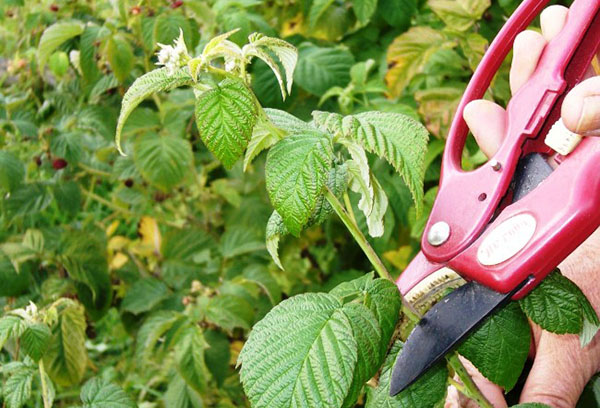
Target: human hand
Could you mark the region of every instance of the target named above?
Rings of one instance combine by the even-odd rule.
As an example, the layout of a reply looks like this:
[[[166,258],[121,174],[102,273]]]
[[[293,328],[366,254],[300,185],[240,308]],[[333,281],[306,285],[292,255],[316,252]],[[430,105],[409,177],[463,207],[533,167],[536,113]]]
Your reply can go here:
[[[557,335],[545,331],[531,322],[533,336],[530,356],[533,357],[533,364],[520,398],[520,402],[541,402],[557,408],[574,408],[588,380],[600,369],[600,335],[596,337],[587,347],[581,349],[577,335]],[[545,45],[562,30],[568,14],[568,8],[561,6],[550,6],[540,16],[542,34],[532,31],[525,31],[516,38],[513,49],[513,60],[510,73],[510,86],[513,94],[528,80],[534,71]],[[595,76],[591,67],[587,78],[579,84],[566,96],[562,106],[562,119],[567,128],[576,133],[586,136],[600,136],[600,76]],[[580,287],[597,311],[600,311],[600,230],[598,230],[559,266],[562,272]],[[490,158],[498,149],[505,134],[507,114],[503,108],[490,101],[479,100],[469,103],[465,108],[463,116],[483,152]],[[481,390],[495,407],[507,407],[502,389],[488,381],[467,361],[467,367]],[[451,388],[446,403],[446,408],[463,407],[477,407],[475,403]]]

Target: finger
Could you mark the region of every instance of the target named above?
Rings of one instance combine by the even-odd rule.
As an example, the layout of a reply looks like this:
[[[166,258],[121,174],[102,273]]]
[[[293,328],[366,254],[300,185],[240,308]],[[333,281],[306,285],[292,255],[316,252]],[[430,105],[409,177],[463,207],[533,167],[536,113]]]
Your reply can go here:
[[[493,156],[498,149],[504,137],[506,126],[506,111],[500,106],[492,102],[485,100],[475,100],[466,105],[463,114],[464,119],[474,136],[483,153],[488,157]]]
[[[574,132],[586,136],[600,136],[600,76],[596,76],[582,82],[573,88],[566,96],[562,106],[562,118],[565,126]]]
[[[556,335],[545,332],[540,336],[536,357],[522,392],[520,403],[533,402],[543,403],[556,408],[571,408],[575,406],[586,384],[594,373],[591,367],[589,355],[581,350],[577,335]]]
[[[560,5],[554,5],[546,8],[540,15],[540,23],[543,37],[548,42],[550,41],[561,31],[565,24],[568,13],[568,8]]]
[[[518,34],[514,41],[513,50],[513,60],[510,71],[510,76],[509,81],[512,94],[514,95],[518,90],[532,75],[537,65],[540,56],[547,42],[540,33],[530,30],[526,30]]]
[[[467,371],[477,386],[477,387],[492,405],[496,408],[506,408],[507,406],[502,389],[501,388],[484,377],[471,362],[462,357],[459,357],[461,361],[467,370]],[[465,408],[478,408],[479,406],[476,402],[468,398],[462,394],[460,394],[460,407]]]

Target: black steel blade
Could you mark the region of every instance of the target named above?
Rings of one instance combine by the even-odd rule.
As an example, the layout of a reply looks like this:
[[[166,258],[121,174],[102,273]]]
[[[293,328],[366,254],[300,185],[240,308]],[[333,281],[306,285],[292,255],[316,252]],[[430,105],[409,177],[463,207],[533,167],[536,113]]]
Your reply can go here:
[[[502,294],[475,282],[471,281],[449,294],[430,309],[411,333],[406,342],[395,364],[391,379],[390,395],[395,395],[403,390],[415,381],[454,347],[460,342],[487,317],[498,308],[507,303],[510,299],[523,285],[519,285],[513,292]]]

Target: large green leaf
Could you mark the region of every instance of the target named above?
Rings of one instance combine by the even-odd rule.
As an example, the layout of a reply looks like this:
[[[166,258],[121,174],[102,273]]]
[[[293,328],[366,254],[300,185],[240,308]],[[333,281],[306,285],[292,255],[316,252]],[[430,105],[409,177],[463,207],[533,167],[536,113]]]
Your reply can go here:
[[[254,307],[245,299],[238,296],[227,294],[222,294],[211,298],[206,309],[206,319],[210,322],[228,331],[231,331],[236,328],[240,328],[249,329],[254,319]]]
[[[23,163],[13,154],[7,151],[0,151],[0,187],[6,191],[11,192],[23,182],[25,174],[25,168]]]
[[[40,323],[36,323],[27,327],[20,338],[21,345],[25,353],[31,357],[35,362],[39,361],[48,347],[50,338],[52,333],[46,324]]]
[[[61,311],[58,322],[52,330],[52,337],[47,351],[44,356],[44,364],[50,377],[56,384],[67,387],[79,383],[83,377],[88,359],[87,352],[85,346],[85,333],[86,325],[83,307],[74,304],[67,307]]]
[[[41,212],[48,207],[52,201],[52,196],[50,193],[48,186],[40,182],[35,182],[33,183],[23,184],[16,188],[4,202],[4,208],[8,214],[12,217],[16,216],[31,215]]]
[[[161,136],[155,133],[148,133],[138,139],[135,145],[134,158],[136,166],[144,178],[153,185],[165,191],[170,189],[180,183],[189,172],[193,162],[193,155],[190,143],[186,140],[180,138],[169,136]]]
[[[226,379],[229,370],[230,354],[230,346],[228,337],[222,332],[214,330],[208,330],[203,333],[209,347],[205,351],[205,362],[207,367],[216,381],[221,387]]]
[[[122,154],[121,143],[121,134],[124,124],[131,113],[144,99],[153,94],[178,87],[192,84],[193,80],[189,73],[189,71],[186,67],[177,70],[170,75],[166,68],[156,69],[145,74],[135,80],[123,97],[115,135],[115,141],[118,149]]]
[[[402,349],[402,343],[398,340],[392,348],[384,363],[377,388],[369,388],[367,391],[367,399],[365,408],[406,408],[410,407],[429,408],[437,407],[440,402],[444,400],[447,390],[447,383],[448,371],[444,362],[438,363],[431,368],[413,384],[392,398],[390,395],[390,388],[391,376],[394,364],[398,356]]]
[[[121,308],[125,311],[135,314],[139,314],[148,311],[165,299],[168,295],[168,289],[165,283],[155,278],[145,278],[135,282],[127,292],[121,304]]]
[[[85,27],[80,39],[80,65],[83,76],[87,82],[93,83],[99,76],[100,74],[97,64],[96,56],[97,48],[94,43],[103,39],[110,35],[110,30],[105,27],[101,27],[94,25],[89,25]]]
[[[512,389],[516,383],[524,366],[530,348],[530,329],[527,319],[516,302],[508,305],[490,317],[458,347],[458,352],[472,362],[485,377],[504,388],[506,392]]]
[[[343,304],[334,295],[310,293],[296,296],[284,301],[274,308],[255,326],[243,348],[238,361],[242,364],[241,378],[246,394],[255,408],[267,407],[271,408],[301,406],[322,407],[338,407],[342,405],[352,383],[353,373],[358,357],[358,345],[352,333],[352,325],[343,310]]]
[[[580,292],[576,285],[557,271],[554,271],[549,275],[528,295],[520,301],[521,306],[526,315],[533,321],[544,329],[556,333],[579,333],[583,327],[583,315],[580,304],[579,297]]]
[[[20,317],[13,315],[7,315],[0,318],[0,351],[8,339],[13,338],[17,338],[23,333],[26,328],[24,321]]]
[[[205,350],[209,347],[204,337],[202,332],[198,326],[194,325],[187,329],[185,333],[177,344],[175,349],[175,353],[177,364],[177,369],[179,373],[189,386],[200,393],[206,390],[208,378],[208,371],[205,362]]]
[[[82,23],[78,22],[59,22],[52,25],[45,29],[40,39],[38,46],[38,62],[42,71],[49,57],[61,44],[69,39],[79,35],[83,32],[84,26]]]
[[[164,396],[165,407],[174,408],[204,408],[205,406],[201,395],[191,388],[179,374],[172,376]]]
[[[201,94],[196,100],[196,122],[201,138],[208,148],[226,167],[230,168],[243,154],[249,143],[257,117],[257,106],[250,90],[240,81],[227,79],[214,88]]]
[[[160,338],[176,324],[181,317],[175,312],[165,310],[153,314],[146,319],[138,331],[136,343],[136,358],[139,364],[143,366],[148,363],[155,352],[156,346]]]
[[[321,96],[330,88],[336,86],[346,86],[350,80],[350,69],[354,62],[354,58],[350,52],[343,48],[327,48],[321,47],[308,43],[300,44],[298,65],[294,75],[294,79],[298,85],[307,91],[317,96]]]
[[[295,134],[280,141],[269,151],[265,169],[266,184],[270,199],[274,207],[281,216],[285,225],[291,233],[297,236],[302,229],[307,223],[317,204],[317,200],[321,194],[329,173],[333,156],[332,142],[328,135],[315,131]]]
[[[35,372],[32,367],[24,366],[16,369],[3,385],[3,395],[6,408],[21,408],[30,399],[33,377]]]
[[[91,379],[82,387],[80,397],[83,403],[82,408],[136,408],[137,406],[127,394],[117,385],[97,377]]]
[[[368,151],[373,153],[386,160],[399,172],[411,192],[417,208],[417,212],[420,212],[423,199],[423,183],[425,172],[425,156],[427,149],[428,133],[424,126],[408,116],[396,113],[384,112],[368,112],[342,117],[340,115],[314,111],[313,116],[317,125],[331,132],[340,134],[344,137],[359,143]]]
[[[357,18],[361,25],[366,25],[370,20],[377,8],[377,0],[353,0],[352,3],[354,12]]]
[[[113,36],[108,40],[107,45],[106,54],[112,70],[115,76],[120,82],[124,82],[127,78],[133,67],[134,61],[134,55],[130,43],[120,34]]]

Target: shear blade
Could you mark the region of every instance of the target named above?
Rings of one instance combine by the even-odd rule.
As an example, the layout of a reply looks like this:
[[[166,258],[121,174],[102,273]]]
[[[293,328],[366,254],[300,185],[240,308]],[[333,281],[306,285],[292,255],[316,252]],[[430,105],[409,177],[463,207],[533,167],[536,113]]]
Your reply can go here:
[[[452,292],[441,300],[427,312],[409,336],[394,366],[389,395],[394,396],[409,386],[437,362],[472,331],[487,317],[498,308],[508,302],[514,293],[523,286],[521,285],[512,292],[505,294],[497,292],[473,281],[471,281]]]

